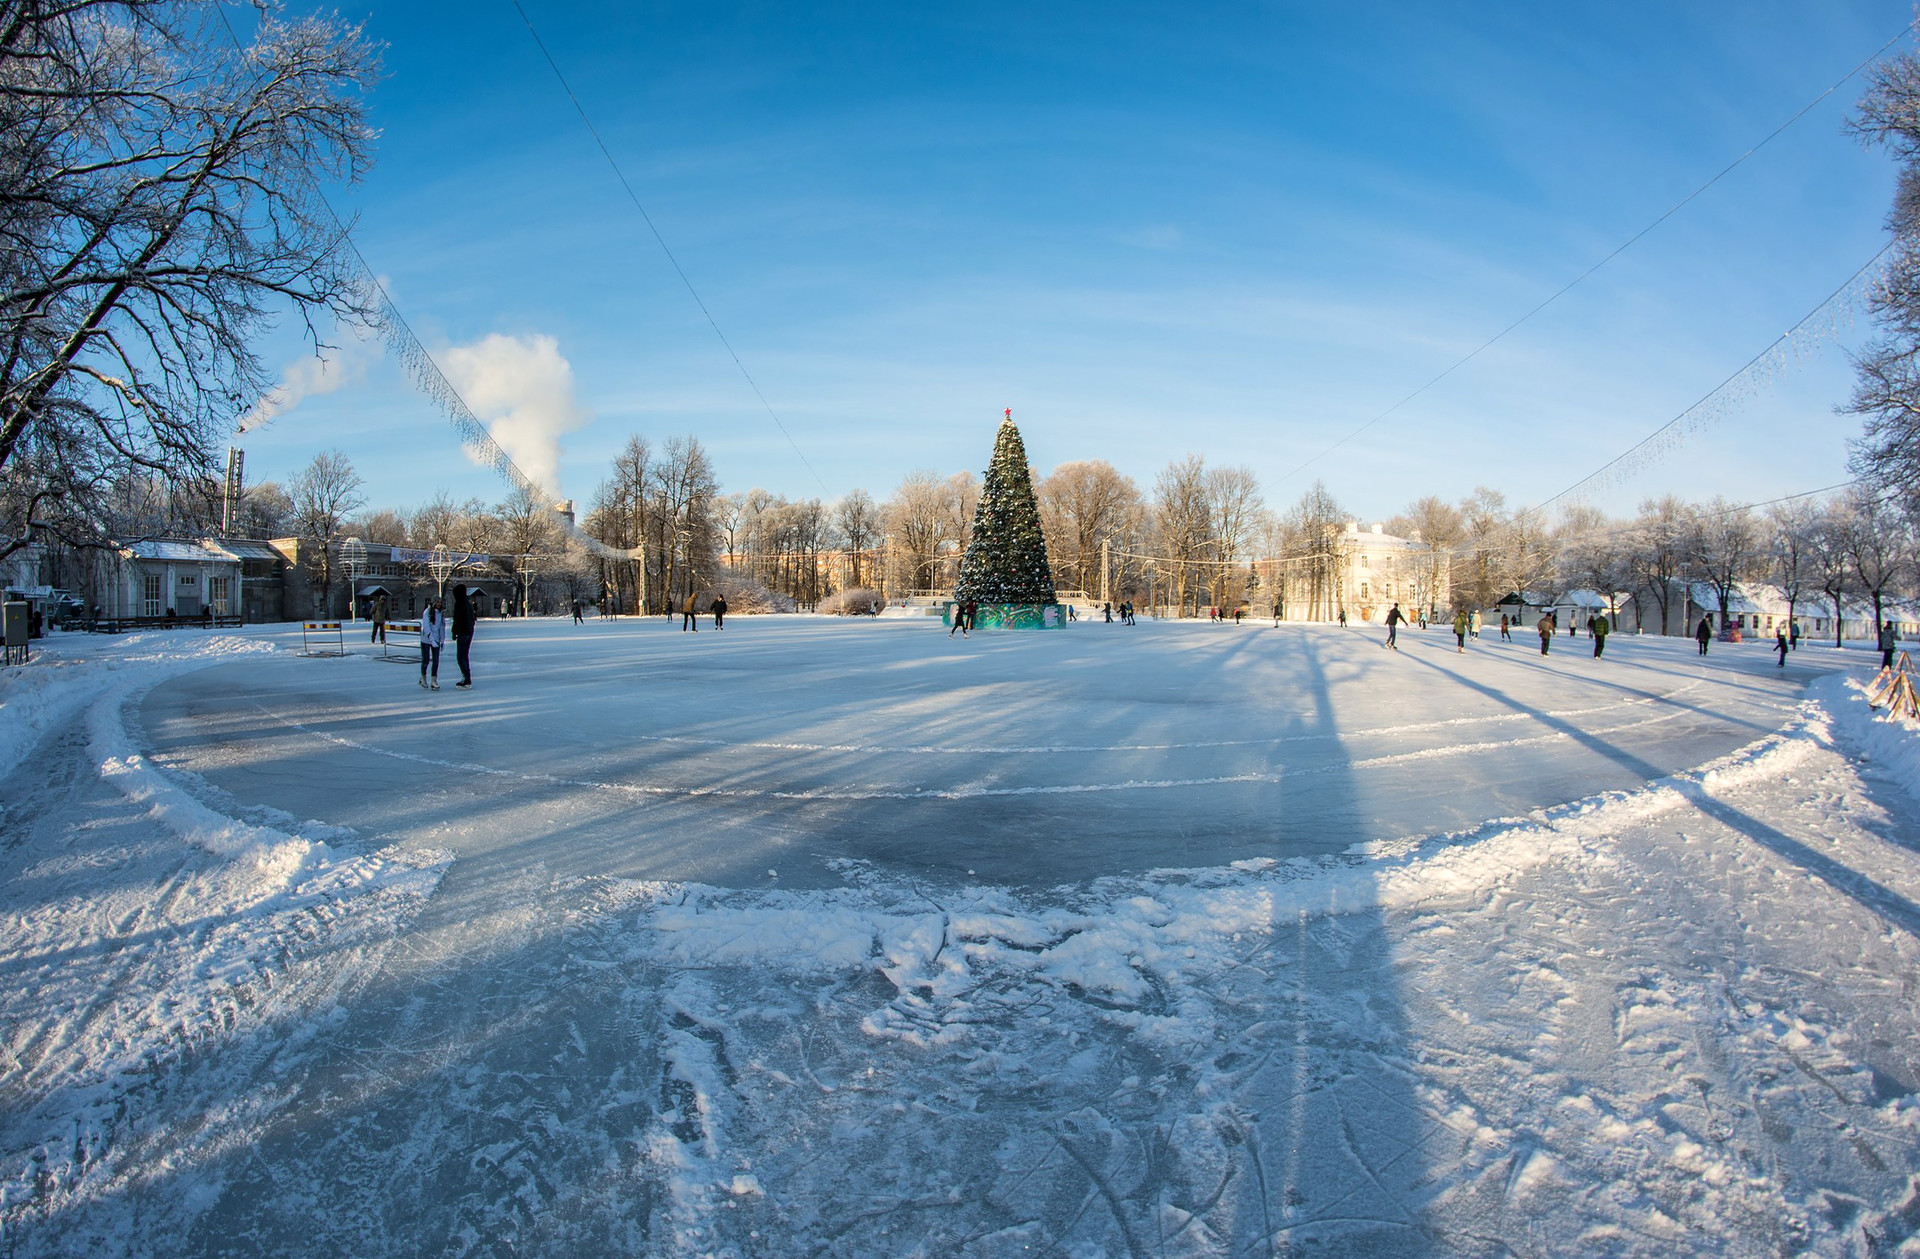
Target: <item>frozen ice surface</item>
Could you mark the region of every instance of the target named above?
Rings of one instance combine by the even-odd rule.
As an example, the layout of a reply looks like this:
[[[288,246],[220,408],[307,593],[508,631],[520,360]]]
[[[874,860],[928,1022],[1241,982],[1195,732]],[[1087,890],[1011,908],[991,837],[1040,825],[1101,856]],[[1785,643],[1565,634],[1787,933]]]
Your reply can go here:
[[[1616,637],[1598,664],[1586,639],[1452,649],[1451,634],[1407,632],[1396,655],[1364,629],[1147,624],[950,640],[933,625],[793,617],[684,634],[662,622],[483,624],[473,691],[421,692],[413,665],[291,658],[283,633],[139,646],[93,647],[63,664],[79,692],[0,676],[0,754],[15,711],[36,721],[5,802],[4,1216],[13,1253],[540,1254],[1893,1254],[1920,1243],[1920,858],[1913,729],[1873,719],[1858,696],[1865,655],[1804,647],[1783,675],[1763,650]]]

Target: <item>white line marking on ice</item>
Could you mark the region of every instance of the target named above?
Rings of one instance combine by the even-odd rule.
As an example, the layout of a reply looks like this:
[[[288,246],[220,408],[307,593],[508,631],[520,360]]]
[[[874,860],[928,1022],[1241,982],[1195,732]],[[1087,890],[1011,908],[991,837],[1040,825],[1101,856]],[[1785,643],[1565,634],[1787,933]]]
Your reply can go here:
[[[1061,784],[1002,787],[813,789],[686,787],[598,781],[515,771],[469,762],[453,761],[379,747],[320,730],[256,704],[257,709],[289,728],[336,745],[407,762],[472,773],[561,786],[656,797],[691,798],[776,799],[803,801],[850,801],[892,799],[968,799],[988,797],[1092,793],[1112,791],[1156,790],[1245,783],[1278,784],[1288,777],[1302,777],[1573,740],[1574,734],[1558,731],[1542,735],[1467,744],[1453,744],[1271,774],[1254,773],[1175,779],[1136,779],[1107,783]],[[1686,715],[1682,709],[1642,720],[1580,732],[1591,737],[1659,724]]]

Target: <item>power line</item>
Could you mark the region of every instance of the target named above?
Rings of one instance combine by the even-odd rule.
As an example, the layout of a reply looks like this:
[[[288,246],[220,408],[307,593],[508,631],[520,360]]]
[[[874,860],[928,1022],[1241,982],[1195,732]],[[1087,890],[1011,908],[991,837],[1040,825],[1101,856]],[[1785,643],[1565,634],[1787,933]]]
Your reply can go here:
[[[510,0],[536,45],[618,180],[676,273],[754,394],[801,461],[825,493],[831,493],[766,398],[704,302],[642,203],[519,1]]]
[[[1415,400],[1560,299],[1719,182],[1723,178],[1779,136],[1866,68],[1914,28],[1911,22],[1899,32],[1764,137],[1607,254],[1481,344],[1387,408],[1281,476],[1275,484],[1284,483]]]
[[[452,421],[471,457],[538,500],[547,497],[548,491],[519,468],[444,374],[400,312],[376,271],[371,267],[323,190],[316,186],[311,190],[379,298],[380,310],[376,327],[419,389]],[[576,522],[554,510],[554,522],[584,547],[601,558],[630,559],[640,556],[639,547],[631,551],[613,548],[579,528]],[[223,3],[214,6],[237,51],[245,58],[246,50],[227,16]]]
[[[1577,496],[1582,490],[1619,474],[1641,456],[1671,435],[1677,438],[1691,418],[1702,412],[1719,396],[1786,345],[1807,326],[1854,288],[1874,269],[1893,247],[1891,242],[1879,251],[1791,327],[1697,401],[1634,445],[1564,490],[1532,508],[1528,514],[1544,513],[1549,506],[1564,499]],[[1712,417],[1701,416],[1701,423]]]

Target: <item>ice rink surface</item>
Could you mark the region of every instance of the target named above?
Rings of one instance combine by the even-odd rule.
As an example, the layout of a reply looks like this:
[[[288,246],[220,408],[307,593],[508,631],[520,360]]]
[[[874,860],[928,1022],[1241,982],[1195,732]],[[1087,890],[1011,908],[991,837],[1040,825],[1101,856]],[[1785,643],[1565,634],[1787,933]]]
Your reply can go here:
[[[1455,830],[1661,776],[1723,754],[1777,728],[1806,674],[1782,677],[1754,647],[1700,661],[1692,645],[1616,636],[1597,665],[1588,638],[1559,637],[1545,659],[1530,631],[1505,644],[1485,637],[1459,656],[1450,632],[1408,630],[1398,652],[1384,651],[1378,629],[1193,623],[1081,624],[1059,633],[981,633],[966,641],[913,621],[759,617],[689,634],[670,621],[484,623],[474,649],[476,688],[459,692],[449,649],[437,694],[418,690],[415,669],[365,660],[244,661],[196,673],[155,689],[141,713],[157,753],[236,795],[380,836],[454,848],[466,863],[539,861],[560,872],[759,887],[774,868],[783,887],[840,885],[829,862],[852,857],[941,882],[1044,885],[1124,872],[1337,852],[1357,842]]]
[[[472,690],[421,691],[415,662],[297,658],[298,632],[68,641],[49,667],[0,675],[1,758],[28,756],[0,785],[6,839],[0,913],[0,1229],[11,1255],[1440,1255],[1895,1254],[1920,1238],[1920,847],[1911,729],[1874,723],[1852,688],[1862,654],[1805,647],[1782,672],[1763,648],[1615,637],[1598,663],[1586,638],[1454,646],[1450,633],[1408,631],[1389,653],[1374,628],[1142,623],[951,639],[936,624],[788,617],[685,633],[665,622],[482,624]]]

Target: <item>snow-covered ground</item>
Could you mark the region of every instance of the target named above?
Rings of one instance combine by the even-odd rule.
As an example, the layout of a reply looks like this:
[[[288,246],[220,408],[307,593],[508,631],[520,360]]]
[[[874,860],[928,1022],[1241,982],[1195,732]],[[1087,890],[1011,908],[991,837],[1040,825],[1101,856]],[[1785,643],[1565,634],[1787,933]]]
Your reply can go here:
[[[1409,632],[1395,655],[1364,629],[1146,624],[955,640],[929,624],[789,617],[684,635],[661,622],[483,625],[473,691],[421,692],[408,665],[294,657],[284,631],[74,644],[55,662],[0,674],[3,859],[5,1231],[12,1252],[396,1254],[1881,1254],[1920,1250],[1920,824],[1920,730],[1871,720],[1857,691],[1865,656],[1805,647],[1782,672],[1762,650],[1616,637],[1596,663],[1587,640],[1452,647],[1451,634]]]

